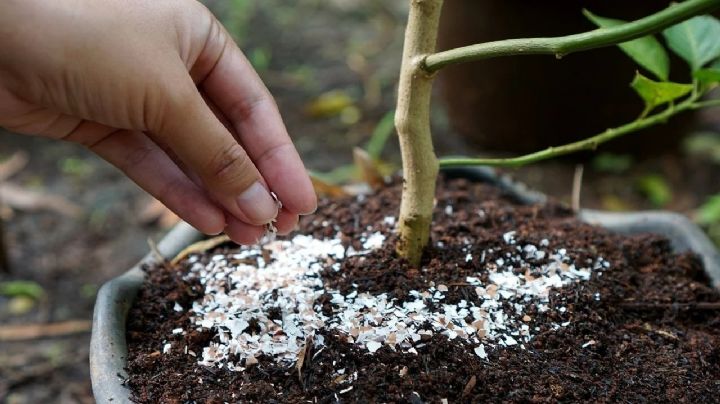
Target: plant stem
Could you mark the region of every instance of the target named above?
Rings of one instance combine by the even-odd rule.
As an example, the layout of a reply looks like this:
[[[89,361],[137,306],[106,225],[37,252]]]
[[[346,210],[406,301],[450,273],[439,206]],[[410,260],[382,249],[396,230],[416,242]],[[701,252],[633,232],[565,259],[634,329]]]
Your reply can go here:
[[[602,28],[583,33],[560,37],[544,38],[510,39],[472,45],[428,55],[423,62],[423,69],[429,72],[435,72],[445,67],[459,63],[504,56],[550,54],[559,58],[574,52],[614,45],[654,33],[694,16],[707,13],[720,6],[720,0],[688,0],[679,4],[673,5],[659,12],[632,22],[609,28]]]
[[[544,160],[584,150],[594,150],[601,144],[624,135],[664,122],[671,117],[685,110],[699,109],[703,107],[720,105],[714,102],[720,100],[715,100],[703,102],[696,102],[698,95],[692,95],[677,105],[671,105],[666,109],[660,112],[629,123],[616,128],[609,129],[595,136],[561,146],[550,147],[544,150],[517,157],[507,158],[448,158],[440,160],[440,166],[444,168],[450,167],[471,166],[481,165],[486,166],[518,167]]]
[[[438,164],[431,139],[429,112],[433,77],[422,70],[421,64],[425,56],[435,51],[439,21],[443,0],[410,0],[410,10],[406,29],[403,56],[400,77],[395,123],[399,138],[403,164],[403,174],[404,180],[399,220],[400,239],[397,245],[397,252],[414,266],[419,266],[424,248],[428,243],[438,169]]]
[[[720,98],[716,99],[715,99],[704,101],[695,102],[692,107],[693,109],[710,108],[716,107],[720,107]]]

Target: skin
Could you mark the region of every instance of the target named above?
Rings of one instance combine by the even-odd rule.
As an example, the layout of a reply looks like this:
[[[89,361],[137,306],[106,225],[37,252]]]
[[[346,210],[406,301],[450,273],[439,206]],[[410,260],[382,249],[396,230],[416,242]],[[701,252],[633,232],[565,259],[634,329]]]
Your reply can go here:
[[[37,135],[78,143],[85,146],[115,166],[194,227],[207,234],[227,233],[236,243],[254,243],[264,234],[265,224],[276,217],[278,230],[283,234],[295,228],[299,216],[316,210],[316,198],[306,171],[290,139],[272,96],[228,33],[205,7],[194,0],[1,0],[0,11],[0,125],[16,133]],[[283,206],[280,212],[267,191],[274,190]]]

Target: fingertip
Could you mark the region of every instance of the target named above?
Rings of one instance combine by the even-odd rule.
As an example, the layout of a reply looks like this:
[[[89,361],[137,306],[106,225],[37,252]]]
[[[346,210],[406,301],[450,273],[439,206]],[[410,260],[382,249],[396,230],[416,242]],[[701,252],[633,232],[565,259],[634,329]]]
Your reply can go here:
[[[283,209],[278,215],[275,225],[280,235],[286,235],[296,229],[299,221],[299,217],[297,214],[291,213]]]
[[[241,194],[236,200],[239,209],[250,224],[255,225],[263,225],[269,223],[278,216],[278,206],[268,190],[258,181],[241,193]]]
[[[273,185],[280,186],[273,189],[278,195],[279,200],[283,203],[284,210],[300,215],[307,215],[312,214],[317,210],[318,202],[317,197],[309,177],[306,178],[292,178],[291,181],[285,178],[281,181],[275,180]]]
[[[225,234],[233,241],[238,244],[245,245],[257,244],[261,240],[265,233],[265,227],[251,225],[241,221],[229,215],[227,219],[227,224],[225,228]]]
[[[317,196],[312,187],[308,197],[304,204],[305,208],[300,211],[300,215],[308,215],[313,214],[317,211],[318,205],[318,201]]]
[[[318,200],[313,186],[308,176],[307,183],[304,188],[306,191],[299,193],[298,199],[297,213],[300,215],[308,215],[313,214],[317,210],[318,204]]]

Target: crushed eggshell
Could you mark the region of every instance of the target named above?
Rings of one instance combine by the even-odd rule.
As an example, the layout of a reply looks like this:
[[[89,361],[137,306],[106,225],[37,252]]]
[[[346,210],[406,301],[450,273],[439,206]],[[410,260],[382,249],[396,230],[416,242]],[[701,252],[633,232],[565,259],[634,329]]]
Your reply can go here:
[[[415,354],[434,335],[443,335],[448,339],[470,345],[480,359],[488,359],[486,348],[501,349],[518,346],[523,350],[538,329],[527,326],[530,318],[524,311],[534,305],[540,313],[549,311],[549,294],[551,289],[589,280],[593,272],[609,269],[611,264],[601,257],[590,259],[583,265],[576,265],[576,253],[565,248],[549,248],[549,240],[543,239],[539,244],[523,243],[515,231],[506,232],[499,241],[514,250],[499,257],[500,249],[477,250],[482,259],[473,261],[471,253],[466,260],[487,276],[467,276],[465,282],[477,299],[446,303],[447,285],[430,286],[425,290],[411,290],[407,300],[399,301],[386,293],[373,294],[355,289],[345,293],[325,287],[320,273],[325,270],[339,271],[342,260],[352,256],[363,256],[383,246],[386,236],[370,229],[359,238],[363,249],[358,251],[342,245],[343,234],[338,231],[334,237],[320,239],[305,235],[296,235],[292,239],[272,241],[262,246],[244,246],[232,254],[217,254],[202,262],[197,254],[188,257],[189,272],[186,278],[199,281],[205,294],[188,309],[194,330],[211,330],[216,336],[203,350],[198,363],[205,366],[223,367],[233,371],[242,371],[244,366],[255,364],[260,356],[271,358],[280,363],[294,363],[310,338],[315,347],[322,350],[325,344],[320,331],[343,335],[346,342],[374,354],[384,345],[394,350]],[[326,316],[317,300],[324,295],[332,296],[333,312]],[[552,329],[568,326],[570,321],[550,324]],[[165,344],[162,352],[169,353],[170,344]],[[486,253],[495,258],[486,262]]]

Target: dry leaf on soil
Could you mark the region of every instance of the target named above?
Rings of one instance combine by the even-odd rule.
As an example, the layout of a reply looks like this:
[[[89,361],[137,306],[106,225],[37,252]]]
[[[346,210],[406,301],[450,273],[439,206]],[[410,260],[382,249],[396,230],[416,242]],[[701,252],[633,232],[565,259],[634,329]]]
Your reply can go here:
[[[222,235],[209,239],[200,241],[193,244],[189,246],[180,252],[171,262],[172,265],[175,265],[190,255],[194,253],[201,253],[212,249],[222,244],[230,241],[230,238],[226,235]]]
[[[376,189],[384,186],[385,182],[378,165],[365,150],[355,147],[353,150],[353,155],[354,163],[358,170],[361,181],[369,185],[371,188]]]
[[[310,175],[311,180],[315,191],[318,195],[331,197],[336,198],[347,196],[348,194],[342,186],[332,184],[322,180],[314,175]]]
[[[312,335],[306,338],[304,347],[299,350],[296,364],[296,368],[298,372],[298,377],[301,384],[303,384],[302,370],[304,366],[305,360],[313,344],[313,340]]]

